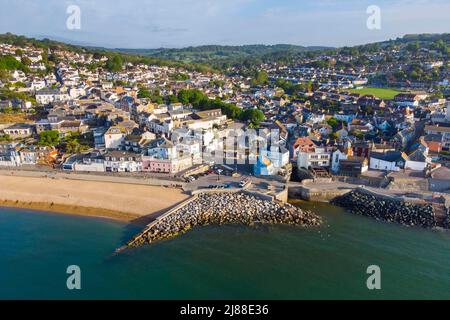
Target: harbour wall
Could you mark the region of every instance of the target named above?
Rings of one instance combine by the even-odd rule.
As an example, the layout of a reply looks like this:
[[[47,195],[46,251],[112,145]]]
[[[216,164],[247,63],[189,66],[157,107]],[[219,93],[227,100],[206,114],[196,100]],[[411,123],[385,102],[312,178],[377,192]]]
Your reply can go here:
[[[288,193],[288,197],[291,199],[298,199],[315,202],[324,202],[328,203],[333,199],[339,196],[341,196],[353,190],[352,188],[341,188],[319,189],[306,185],[299,185],[297,186],[289,186]]]

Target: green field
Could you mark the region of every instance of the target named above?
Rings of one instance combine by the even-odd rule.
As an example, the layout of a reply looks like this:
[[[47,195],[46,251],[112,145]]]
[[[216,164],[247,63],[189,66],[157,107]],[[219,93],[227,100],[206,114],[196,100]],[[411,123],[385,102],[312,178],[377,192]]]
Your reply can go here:
[[[397,94],[402,93],[402,91],[391,89],[378,88],[364,87],[366,88],[358,89],[352,89],[348,90],[349,92],[354,93],[358,93],[364,95],[373,95],[380,99],[393,99]]]

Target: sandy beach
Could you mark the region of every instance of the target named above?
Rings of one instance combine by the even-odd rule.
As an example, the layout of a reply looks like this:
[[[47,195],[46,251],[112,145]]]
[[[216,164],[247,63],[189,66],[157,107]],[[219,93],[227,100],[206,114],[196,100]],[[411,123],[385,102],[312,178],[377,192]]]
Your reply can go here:
[[[131,221],[139,223],[146,223],[159,214],[188,198],[181,190],[162,187],[133,184],[118,183],[35,177],[14,176],[0,175],[0,206],[27,208],[55,212],[109,218],[124,221]]]

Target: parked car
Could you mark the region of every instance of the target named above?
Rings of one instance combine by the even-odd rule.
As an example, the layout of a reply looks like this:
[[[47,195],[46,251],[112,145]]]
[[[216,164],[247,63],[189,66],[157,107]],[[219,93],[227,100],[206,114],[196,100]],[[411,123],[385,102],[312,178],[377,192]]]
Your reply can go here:
[[[250,181],[249,179],[245,179],[241,181],[240,180],[239,187],[242,188],[243,188],[247,186],[250,182]]]

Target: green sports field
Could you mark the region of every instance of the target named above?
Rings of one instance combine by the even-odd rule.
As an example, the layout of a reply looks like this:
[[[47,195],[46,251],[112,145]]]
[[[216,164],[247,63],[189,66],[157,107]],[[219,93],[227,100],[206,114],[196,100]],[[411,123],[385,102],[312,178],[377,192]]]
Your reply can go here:
[[[378,88],[364,87],[366,88],[358,89],[354,89],[348,90],[349,92],[354,93],[358,93],[364,95],[373,95],[380,99],[393,99],[397,94],[402,93],[402,91],[391,89]]]

